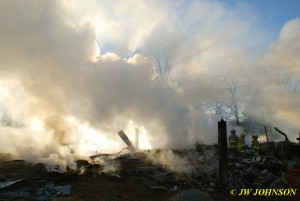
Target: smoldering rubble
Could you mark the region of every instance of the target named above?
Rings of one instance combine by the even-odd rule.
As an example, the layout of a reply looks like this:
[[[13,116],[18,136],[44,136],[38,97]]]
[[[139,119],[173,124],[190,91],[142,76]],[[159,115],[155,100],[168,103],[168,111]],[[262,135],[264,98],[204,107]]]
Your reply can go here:
[[[212,145],[208,145],[197,143],[195,149],[176,150],[172,149],[156,149],[141,151],[137,151],[127,147],[120,152],[115,154],[99,154],[90,156],[89,160],[77,160],[75,168],[66,167],[67,171],[63,172],[56,167],[50,167],[41,163],[35,164],[31,164],[21,160],[8,161],[0,163],[0,199],[10,199],[17,198],[41,200],[54,200],[62,196],[72,196],[77,193],[73,191],[69,181],[78,182],[80,177],[87,177],[96,180],[99,178],[105,178],[107,182],[121,182],[124,180],[132,179],[141,185],[158,192],[164,191],[169,192],[170,197],[178,199],[182,196],[200,192],[205,194],[204,197],[208,200],[212,199],[207,196],[220,192],[219,171],[219,150],[217,144]],[[273,156],[261,155],[250,158],[233,158],[229,157],[228,170],[228,189],[255,188],[290,188],[290,177],[285,161],[279,159]],[[197,192],[192,190],[197,188]]]

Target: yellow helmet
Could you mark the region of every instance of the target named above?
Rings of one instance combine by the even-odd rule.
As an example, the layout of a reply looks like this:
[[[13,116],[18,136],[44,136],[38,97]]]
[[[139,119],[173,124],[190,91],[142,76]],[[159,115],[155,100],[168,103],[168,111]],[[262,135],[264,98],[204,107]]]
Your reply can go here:
[[[247,136],[246,135],[246,133],[245,132],[241,132],[240,136],[243,137]]]

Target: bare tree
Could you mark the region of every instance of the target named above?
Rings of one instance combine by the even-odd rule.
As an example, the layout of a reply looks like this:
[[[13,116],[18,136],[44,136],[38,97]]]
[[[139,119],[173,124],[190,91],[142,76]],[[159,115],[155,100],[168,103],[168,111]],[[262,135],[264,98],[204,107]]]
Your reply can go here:
[[[262,66],[264,67],[259,66],[259,67],[253,69],[252,76],[246,75],[243,80],[238,80],[238,78],[223,77],[219,79],[222,93],[215,99],[211,101],[206,101],[203,105],[204,108],[215,115],[227,119],[233,119],[239,126],[242,120],[252,120],[264,122],[266,118],[265,116],[269,97],[264,94],[264,90],[261,90],[261,86],[265,83],[274,86],[272,89],[277,93],[283,90],[288,90],[292,93],[300,93],[300,79],[292,73],[278,67]]]
[[[161,44],[154,46],[148,46],[147,54],[148,54],[150,58],[152,58],[155,63],[157,78],[170,85],[176,88],[180,88],[181,87],[186,83],[186,79],[184,79],[181,75],[174,73],[174,69],[176,65],[177,51],[179,47],[179,43],[175,40],[170,42],[165,42]]]
[[[281,78],[282,86],[285,88],[289,89],[293,92],[295,93],[296,92],[300,90],[300,79],[296,77],[291,73],[286,71],[281,70],[279,74],[280,78]]]
[[[288,89],[295,93],[295,92],[300,91],[300,78],[296,76],[292,73],[288,71],[287,70],[277,66],[260,66],[256,72],[262,75],[267,79],[273,79],[278,80],[278,86],[279,84],[282,88],[283,89]]]
[[[23,124],[20,122],[16,120],[15,120],[12,118],[4,111],[1,117],[0,118],[0,125],[5,126],[11,127],[15,127],[17,128],[22,126]]]
[[[169,79],[170,73],[172,69],[174,66],[174,50],[170,47],[167,46],[167,47],[153,51],[150,53],[155,62],[156,66],[156,70],[159,77],[159,79],[163,80],[164,81],[168,81]]]
[[[201,104],[204,109],[208,112],[216,116],[225,120],[228,120],[230,116],[228,113],[228,111],[226,109],[226,105],[222,102],[218,100],[214,100],[212,101],[203,101]]]
[[[236,123],[236,124],[240,125],[241,120],[244,116],[244,109],[243,105],[242,100],[245,95],[245,91],[241,85],[236,81],[231,80],[227,78],[223,78],[219,80],[221,81],[223,87],[220,89],[224,92],[217,98],[219,99],[211,101],[206,101],[203,105],[204,108],[215,115],[222,118],[226,120],[233,119]]]
[[[231,112],[234,115],[236,123],[239,125],[240,125],[240,121],[241,109],[240,105],[237,101],[237,97],[238,93],[240,90],[240,86],[237,82],[233,81],[225,80],[226,88],[225,88],[226,90],[229,94],[231,98],[231,102],[230,100],[229,103],[226,104],[227,107]]]

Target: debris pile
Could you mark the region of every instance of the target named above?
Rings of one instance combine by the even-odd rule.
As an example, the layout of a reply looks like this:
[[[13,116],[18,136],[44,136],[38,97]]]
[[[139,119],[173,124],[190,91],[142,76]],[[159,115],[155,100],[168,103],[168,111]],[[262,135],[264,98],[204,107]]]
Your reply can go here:
[[[228,188],[285,188],[289,188],[289,175],[285,167],[283,162],[275,158],[276,157],[258,155],[251,159],[245,158],[246,159],[241,159],[237,161],[229,163],[229,181]]]
[[[72,170],[68,167],[66,172],[61,172],[58,167],[48,167],[42,163],[34,164],[29,164],[22,160],[9,161],[0,163],[0,199],[9,200],[17,198],[23,200],[53,200],[57,197],[70,196],[71,192],[71,185],[67,181],[77,181],[81,177],[93,179],[98,181],[105,178],[105,181],[121,182],[129,178],[147,189],[158,190],[176,195],[173,200],[177,200],[186,196],[183,192],[193,189],[197,189],[208,193],[220,191],[222,186],[220,181],[219,166],[219,149],[218,145],[212,145],[196,144],[196,149],[182,150],[159,149],[140,151],[138,153],[123,131],[119,131],[119,135],[128,146],[116,154],[99,154],[90,156],[90,160],[76,160],[76,170]],[[227,165],[228,181],[226,188],[230,189],[253,188],[259,189],[280,188],[290,188],[289,170],[296,164],[289,164],[293,161],[287,160],[281,160],[273,156],[259,155],[255,155],[257,156],[240,158],[229,156]],[[197,190],[187,193],[188,196],[199,192]],[[124,154],[120,154],[124,149],[128,149],[129,153]]]
[[[107,154],[101,154],[91,157],[92,161],[82,160],[75,161],[78,168],[76,171],[68,170],[65,174],[54,168],[48,170],[44,164],[29,165],[22,161],[11,161],[0,164],[0,198],[6,199],[10,198],[28,198],[36,200],[54,200],[55,197],[65,196],[69,196],[71,192],[71,185],[66,183],[69,180],[75,180],[82,176],[88,176],[91,178],[104,178],[116,182],[122,182],[122,179],[127,178],[133,179],[144,186],[153,190],[167,191],[171,193],[179,193],[191,189],[198,189],[204,192],[214,192],[220,190],[220,185],[218,175],[218,158],[216,146],[211,146],[203,145],[201,151],[191,150],[151,150],[129,153],[121,155]],[[289,188],[289,175],[284,162],[274,157],[258,155],[252,158],[236,159],[230,159],[228,165],[228,188]],[[8,169],[12,167],[20,169],[12,174],[1,174],[6,167]]]
[[[71,191],[71,186],[64,183],[71,179],[75,179],[77,176],[77,174],[70,172],[63,173],[56,169],[47,170],[46,166],[44,164],[40,163],[33,165],[34,164],[29,164],[22,160],[13,160],[15,161],[2,162],[0,166],[0,198],[6,200],[16,199],[25,200],[37,200],[50,201],[54,199],[54,197],[59,197],[68,196]]]
[[[122,155],[114,158],[112,163],[119,165],[120,170],[104,173],[112,176],[117,175],[120,177],[126,175],[134,178],[150,188],[156,190],[164,190],[175,191],[195,188],[211,192],[219,189],[220,185],[218,175],[218,165],[217,146],[205,146],[204,150],[200,152],[193,150],[154,150]],[[252,158],[248,158],[231,160],[228,164],[228,188],[290,188],[289,174],[285,162],[271,156],[258,155]],[[176,167],[159,160],[159,156],[172,152],[178,159],[184,161],[186,165],[186,169],[180,168],[180,165]],[[156,161],[150,156],[156,156]]]
[[[160,149],[154,150],[150,150],[125,154],[119,156],[115,155],[101,154],[95,156],[91,156],[93,162],[80,167],[82,173],[96,176],[100,175],[110,177],[120,178],[124,176],[128,176],[134,178],[141,183],[154,190],[168,190],[172,192],[179,190],[188,189],[195,187],[200,188],[205,188],[212,190],[218,186],[217,169],[218,171],[218,158],[216,155],[216,146],[204,146],[201,152],[193,150],[164,150]],[[96,166],[97,170],[93,170]]]

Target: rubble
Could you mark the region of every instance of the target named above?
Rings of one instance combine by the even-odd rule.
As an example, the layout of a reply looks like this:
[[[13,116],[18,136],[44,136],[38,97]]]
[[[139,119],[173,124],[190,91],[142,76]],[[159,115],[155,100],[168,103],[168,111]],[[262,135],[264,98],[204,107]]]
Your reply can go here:
[[[135,178],[145,185],[154,190],[166,190],[173,191],[170,189],[182,190],[194,187],[208,191],[213,191],[218,190],[220,186],[218,174],[218,158],[215,146],[204,146],[201,152],[193,150],[173,150],[173,153],[189,162],[190,167],[192,171],[188,173],[178,172],[169,167],[154,163],[148,160],[147,159],[147,152],[142,152],[122,155],[112,160],[120,162],[121,171],[122,173],[120,177],[125,174]],[[251,158],[248,158],[229,160],[228,167],[228,184],[227,188],[270,188],[273,186],[289,187],[289,175],[285,167],[284,162],[272,156],[259,155]],[[160,150],[156,152],[164,152]]]
[[[70,170],[64,173],[60,172],[56,167],[48,168],[43,164],[28,165],[23,161],[14,161],[2,163],[2,168],[13,166],[18,167],[24,166],[24,168],[13,175],[0,175],[0,198],[31,198],[37,200],[53,200],[54,197],[63,196],[70,196],[72,187],[66,181],[84,176],[91,178],[105,178],[106,181],[119,182],[124,182],[124,179],[132,178],[142,185],[154,191],[164,191],[170,193],[170,195],[176,194],[178,198],[180,193],[190,189],[198,189],[204,192],[218,192],[220,189],[220,185],[218,173],[219,166],[218,162],[219,160],[217,146],[207,145],[203,145],[201,152],[194,150],[150,150],[130,153],[121,155],[109,154],[94,155],[92,161],[82,160],[77,160],[76,164],[78,168],[75,172]],[[228,186],[225,188],[289,188],[289,173],[284,162],[272,156],[259,155],[251,158],[229,158],[228,163]],[[164,163],[157,159],[162,159],[166,160],[166,156],[170,157],[177,162],[180,161],[182,165],[188,164],[188,169],[183,169],[171,163]]]
[[[279,182],[285,186],[289,184],[285,181],[288,181],[288,174],[285,169],[283,163],[277,159],[273,157],[259,155],[261,156],[256,156],[251,159],[242,159],[236,162],[229,163],[229,188],[270,188],[275,180],[278,184]]]
[[[280,134],[284,136],[284,141],[276,142],[276,143],[272,141],[271,142],[261,143],[260,146],[260,152],[261,154],[274,156],[279,159],[284,160],[293,160],[295,164],[291,169],[294,168],[300,168],[300,145],[299,143],[291,142],[288,137],[287,134],[278,129],[279,128],[274,127],[275,130]]]
[[[70,196],[72,185],[66,182],[70,180],[76,180],[81,177],[100,180],[103,179],[107,182],[121,183],[125,181],[129,178],[140,184],[145,188],[155,191],[166,192],[173,196],[173,200],[184,200],[185,196],[198,194],[204,192],[212,193],[217,192],[221,189],[259,188],[263,189],[274,188],[290,188],[291,181],[289,177],[290,170],[296,166],[291,160],[283,160],[271,155],[259,155],[252,157],[239,158],[229,155],[227,162],[227,177],[226,186],[221,184],[219,170],[220,153],[219,146],[215,145],[211,145],[197,144],[197,149],[178,150],[164,149],[147,150],[137,152],[125,134],[120,137],[124,140],[131,152],[121,155],[121,152],[114,154],[99,154],[90,156],[90,160],[79,160],[75,161],[77,169],[73,170],[67,167],[67,172],[60,171],[59,167],[53,166],[47,166],[41,163],[33,164],[28,164],[23,160],[10,161],[0,164],[0,199],[13,199],[15,198],[39,200],[52,200],[56,197],[65,196]],[[9,171],[12,166],[16,170],[13,174]],[[117,195],[121,198],[125,198],[127,196],[121,195]],[[197,189],[199,190],[186,191],[191,189]],[[1,172],[1,168],[6,170]],[[202,198],[206,200],[210,198]]]
[[[10,186],[20,181],[23,181],[21,180],[6,180],[2,179],[1,181],[0,179],[0,189]]]
[[[35,200],[49,201],[53,200],[54,197],[64,196],[68,196],[69,195],[71,190],[71,186],[69,185],[56,185],[52,182],[48,182],[44,180],[33,181],[19,180],[17,181],[11,181],[10,185],[8,185],[0,189],[0,198],[6,198],[4,199],[15,198],[19,198],[27,199],[29,198]]]
[[[144,185],[154,190],[169,190],[171,193],[181,189],[187,189],[193,186],[204,188],[207,187],[210,191],[213,188],[217,188],[218,184],[217,172],[218,166],[218,159],[216,150],[216,146],[205,146],[201,153],[194,150],[155,150],[126,154],[118,156],[114,155],[111,158],[106,155],[100,155],[98,157],[93,156],[94,160],[93,163],[97,162],[101,165],[106,165],[98,158],[105,158],[110,161],[111,164],[119,164],[118,170],[115,171],[101,172],[105,175],[110,175],[117,174],[121,177],[125,175],[132,177]],[[159,156],[163,155],[170,156],[170,153],[177,157],[189,166],[187,170],[179,170],[171,164],[165,163],[161,163],[158,160]]]
[[[15,199],[28,200],[42,200],[49,201],[54,199],[54,197],[68,196],[71,191],[71,186],[64,183],[64,182],[69,180],[72,176],[77,175],[70,172],[63,173],[58,171],[54,168],[49,168],[47,169],[45,165],[41,163],[33,164],[26,163],[25,161],[19,160],[9,161],[0,163],[0,168],[1,172],[0,177],[0,200],[4,199],[5,200]]]

